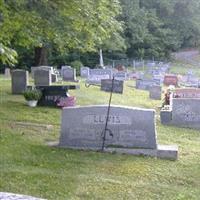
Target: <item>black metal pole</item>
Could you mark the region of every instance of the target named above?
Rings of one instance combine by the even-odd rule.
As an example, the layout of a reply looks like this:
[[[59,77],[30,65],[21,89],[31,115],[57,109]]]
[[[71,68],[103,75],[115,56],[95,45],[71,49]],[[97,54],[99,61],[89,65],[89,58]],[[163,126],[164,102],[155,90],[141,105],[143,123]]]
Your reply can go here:
[[[114,84],[114,76],[113,74],[112,83],[110,95],[108,107],[106,118],[106,122],[105,127],[103,133],[103,139],[101,151],[103,151],[105,146],[106,135],[106,131],[109,129],[107,129],[110,112],[110,109],[112,97],[113,90]]]

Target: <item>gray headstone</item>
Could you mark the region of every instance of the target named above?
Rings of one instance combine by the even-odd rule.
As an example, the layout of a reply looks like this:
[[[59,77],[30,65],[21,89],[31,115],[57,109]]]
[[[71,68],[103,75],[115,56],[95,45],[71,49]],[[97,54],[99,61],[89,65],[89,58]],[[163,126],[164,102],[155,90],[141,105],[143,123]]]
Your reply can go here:
[[[117,106],[111,106],[108,124],[108,128],[112,134],[111,136],[107,131],[106,140],[106,146],[113,146],[133,148],[143,148],[156,149],[157,145],[156,141],[155,118],[155,111],[150,109],[143,109],[127,107]],[[60,139],[59,146],[76,148],[97,149],[101,148],[102,144],[102,133],[105,127],[106,120],[107,106],[84,106],[86,107],[64,108],[62,111],[62,116],[61,135]]]
[[[102,91],[111,92],[112,89],[113,93],[123,93],[123,81],[119,80],[113,80],[113,81],[110,79],[105,79],[101,80],[101,89]],[[113,83],[113,87],[112,85]]]
[[[29,76],[28,71],[22,70],[13,70],[12,73],[12,94],[22,94],[26,89],[29,83]]]
[[[162,91],[162,87],[160,86],[158,86],[154,85],[156,86],[151,86],[149,89],[149,91],[150,99],[161,100]]]
[[[62,66],[61,70],[61,74],[64,81],[76,81],[76,69],[72,68],[69,66]]]
[[[31,75],[33,79],[34,77],[34,72],[39,69],[50,70],[51,73],[54,73],[53,67],[49,66],[39,66],[35,67],[31,67]]]
[[[42,69],[38,69],[34,71],[34,81],[36,86],[50,86],[52,83],[52,79],[51,72],[50,70]]]
[[[120,80],[123,81],[127,80],[127,76],[128,77],[126,72],[122,71],[117,71],[119,72],[114,73],[114,77],[116,80]]]
[[[112,79],[112,70],[110,69],[90,69],[89,74],[89,76],[87,80],[86,81],[87,83],[92,84],[101,84],[101,80],[106,79]]]
[[[11,72],[10,73],[10,68],[5,68],[5,73],[4,74],[6,78],[10,78]]]
[[[159,80],[155,80],[151,79],[153,80],[148,79],[150,80],[146,79],[148,80],[144,79],[137,79],[136,82],[136,89],[147,90],[149,90],[152,86],[159,85],[160,85],[160,81]]]
[[[200,129],[200,99],[196,98],[198,99],[190,98],[192,99],[186,98],[173,98],[172,103],[172,124],[183,127],[190,128],[195,128]]]
[[[84,78],[88,78],[89,74],[89,69],[90,71],[89,67],[81,67],[81,77]]]

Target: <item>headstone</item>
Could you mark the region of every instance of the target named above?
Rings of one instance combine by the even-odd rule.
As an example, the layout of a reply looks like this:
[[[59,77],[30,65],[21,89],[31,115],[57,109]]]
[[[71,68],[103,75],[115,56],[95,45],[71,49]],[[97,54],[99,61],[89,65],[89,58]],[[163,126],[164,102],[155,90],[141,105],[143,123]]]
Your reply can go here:
[[[110,69],[90,69],[89,74],[89,76],[87,80],[86,79],[86,83],[91,84],[99,84],[99,85],[101,84],[101,80],[104,79],[112,79],[112,70]]]
[[[127,80],[127,73],[123,71],[118,71],[120,72],[117,72],[113,74],[115,79],[118,80],[124,81]]]
[[[12,94],[21,94],[26,90],[27,86],[29,83],[29,76],[28,71],[22,70],[13,70],[11,74],[12,74]]]
[[[156,136],[155,115],[155,111],[151,109],[144,109],[128,107],[118,106],[110,106],[110,114],[108,120],[108,125],[106,134],[105,147],[105,151],[112,151],[135,154],[140,154],[173,159],[177,159],[177,147],[173,148],[169,147],[160,149],[157,144]],[[89,106],[69,108],[64,108],[62,111],[62,115],[61,134],[59,142],[59,146],[63,147],[81,149],[95,149],[97,150],[102,148],[103,139],[102,134],[104,130],[107,117],[106,115],[108,107],[103,105],[101,106]]]
[[[200,89],[194,89],[185,88],[183,89],[176,89],[172,94],[170,100],[171,122],[170,120],[168,123],[179,127],[182,127],[200,129]],[[162,109],[161,112],[162,114]]]
[[[178,84],[178,77],[175,75],[165,75],[164,78],[164,84],[168,86],[171,85],[177,86]]]
[[[72,68],[69,66],[62,66],[61,71],[62,77],[64,81],[76,81],[76,69]]]
[[[33,79],[34,77],[34,72],[39,69],[49,70],[52,75],[54,72],[54,71],[53,67],[49,66],[38,66],[36,67],[31,67],[31,75]]]
[[[38,69],[34,71],[34,82],[36,86],[50,86],[52,83],[52,79],[51,72],[50,70],[42,69]]]
[[[122,95],[123,91],[123,81],[119,80],[104,79],[102,80],[101,81],[101,89],[102,91],[111,92],[111,89],[113,93],[121,93]]]
[[[162,87],[160,86],[158,86],[154,85],[156,86],[151,86],[149,90],[150,99],[159,100],[161,100],[162,91]]]
[[[188,128],[195,128],[200,129],[200,99],[188,98],[173,98],[172,105],[172,124],[175,125]]]
[[[155,80],[151,79],[153,80],[148,79],[150,80],[146,79],[148,80],[144,79],[137,79],[136,82],[136,89],[147,90],[151,89],[149,88],[156,85],[160,85],[160,81],[159,80]]]
[[[148,67],[155,67],[156,65],[156,63],[154,62],[147,62],[146,65]]]
[[[89,74],[89,72],[90,68],[88,67],[81,67],[81,77],[84,78],[88,78]]]
[[[10,72],[10,68],[5,68],[5,73],[4,74],[6,78],[10,78],[11,73]]]

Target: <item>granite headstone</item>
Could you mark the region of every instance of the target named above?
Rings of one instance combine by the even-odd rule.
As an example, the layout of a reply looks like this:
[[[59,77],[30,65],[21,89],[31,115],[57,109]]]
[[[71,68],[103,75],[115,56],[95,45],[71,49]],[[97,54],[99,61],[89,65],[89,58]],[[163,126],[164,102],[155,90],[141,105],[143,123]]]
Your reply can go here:
[[[29,83],[29,75],[28,71],[22,70],[13,70],[11,74],[12,76],[11,83],[12,81],[12,94],[22,94],[26,89]]]

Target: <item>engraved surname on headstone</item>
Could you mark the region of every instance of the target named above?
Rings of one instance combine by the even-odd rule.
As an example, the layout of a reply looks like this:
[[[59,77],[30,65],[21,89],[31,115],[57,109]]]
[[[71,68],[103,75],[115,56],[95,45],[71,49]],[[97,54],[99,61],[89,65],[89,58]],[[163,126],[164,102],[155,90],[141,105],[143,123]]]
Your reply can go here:
[[[117,116],[113,115],[109,115],[108,122],[108,124],[117,125],[131,125],[131,119],[129,117],[125,116],[115,115]],[[83,118],[83,124],[105,124],[106,122],[106,120],[107,116],[105,115],[101,115],[95,114],[97,115],[88,115]]]

